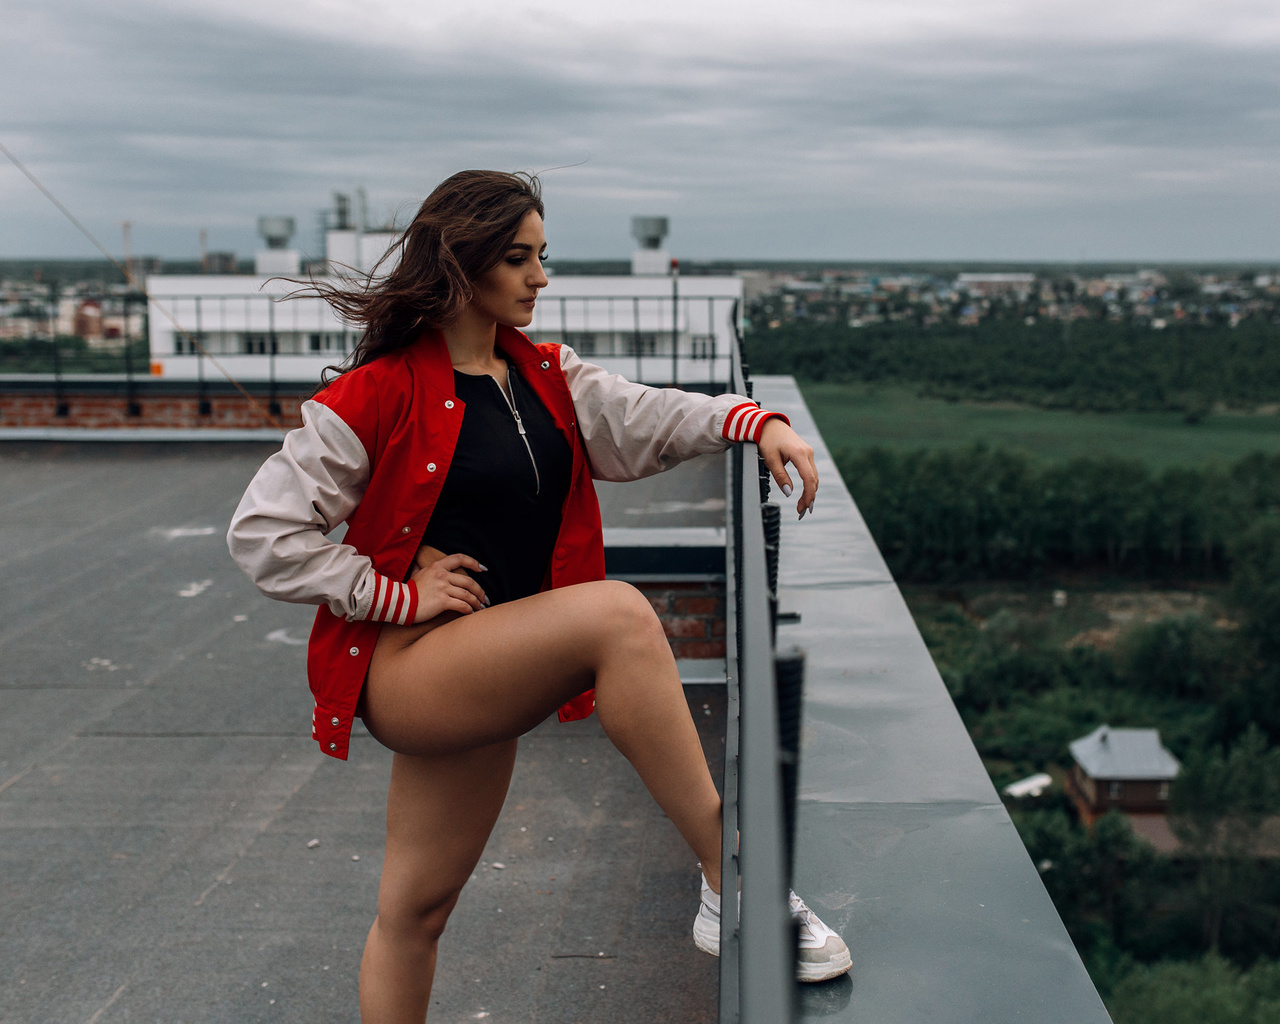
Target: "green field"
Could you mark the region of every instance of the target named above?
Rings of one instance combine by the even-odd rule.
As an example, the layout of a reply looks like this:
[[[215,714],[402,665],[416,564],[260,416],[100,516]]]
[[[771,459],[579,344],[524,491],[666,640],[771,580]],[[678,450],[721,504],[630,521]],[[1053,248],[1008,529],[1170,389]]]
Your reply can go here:
[[[861,384],[810,383],[800,386],[829,449],[881,446],[896,449],[963,447],[982,441],[992,446],[1016,448],[1048,460],[1064,460],[1079,456],[1114,456],[1137,459],[1156,471],[1171,465],[1201,466],[1216,463],[1230,463],[1251,452],[1280,453],[1280,415],[1208,414],[1198,423],[1189,423],[1177,412],[1103,413],[1048,410],[1002,403],[955,402],[919,397],[906,388]]]

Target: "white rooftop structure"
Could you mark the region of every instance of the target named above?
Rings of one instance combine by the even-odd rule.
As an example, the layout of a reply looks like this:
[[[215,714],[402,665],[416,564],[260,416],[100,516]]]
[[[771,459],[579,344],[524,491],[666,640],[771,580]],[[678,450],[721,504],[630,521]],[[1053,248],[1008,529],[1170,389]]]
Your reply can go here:
[[[653,384],[722,385],[728,380],[732,339],[740,328],[743,281],[736,277],[677,277],[670,274],[551,276],[538,301],[528,334],[534,341],[568,344],[585,358],[631,379]],[[359,328],[342,321],[327,303],[314,295],[284,300],[307,285],[296,272],[274,277],[261,271],[254,275],[152,275],[148,280],[151,375],[178,380],[211,379],[220,375],[207,356],[213,356],[236,380],[318,382],[324,367],[341,362],[359,340]],[[326,256],[329,272],[367,274],[397,237],[390,231],[365,231],[342,218],[326,232]],[[642,244],[652,243],[665,219],[645,218]],[[279,230],[271,237],[278,240],[285,225],[268,225]]]
[[[1028,797],[1039,797],[1048,788],[1052,786],[1052,777],[1046,773],[1038,773],[1005,786],[1002,792],[1006,795],[1016,799],[1022,799]]]
[[[1072,742],[1069,747],[1072,757],[1092,779],[1125,781],[1138,780],[1170,781],[1176,778],[1181,764],[1161,743],[1156,729],[1130,728],[1114,728],[1104,724],[1083,737]]]

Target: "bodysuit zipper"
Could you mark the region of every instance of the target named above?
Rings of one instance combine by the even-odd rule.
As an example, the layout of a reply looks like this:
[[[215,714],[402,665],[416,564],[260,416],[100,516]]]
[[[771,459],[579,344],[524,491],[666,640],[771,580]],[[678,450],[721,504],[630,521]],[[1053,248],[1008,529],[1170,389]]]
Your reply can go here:
[[[528,453],[535,477],[535,496],[540,495],[540,475],[528,437],[518,410],[514,401],[514,387],[509,370],[508,379],[508,385],[511,389],[511,395],[494,379],[495,384],[499,386],[500,391],[514,418],[515,424]]]

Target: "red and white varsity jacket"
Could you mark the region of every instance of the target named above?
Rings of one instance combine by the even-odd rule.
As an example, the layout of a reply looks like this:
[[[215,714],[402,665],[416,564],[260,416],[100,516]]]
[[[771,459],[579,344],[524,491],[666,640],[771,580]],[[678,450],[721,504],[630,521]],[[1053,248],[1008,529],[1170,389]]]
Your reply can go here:
[[[410,623],[416,607],[416,588],[405,579],[447,474],[463,418],[464,404],[453,392],[453,368],[441,334],[431,331],[414,344],[344,374],[302,407],[303,426],[287,434],[281,451],[270,457],[255,476],[233,516],[227,540],[233,558],[267,596],[287,601],[320,604],[308,650],[308,676],[314,698],[313,735],[325,753],[345,760],[354,712],[382,622]],[[603,533],[593,479],[636,480],[698,455],[719,451],[736,441],[757,441],[768,414],[740,395],[707,396],[635,384],[581,360],[569,346],[532,343],[516,329],[499,326],[497,345],[548,409],[572,450],[572,474],[549,574],[551,588],[604,579]],[[560,708],[561,721],[587,717],[595,707],[591,690]],[[345,521],[348,531],[339,545],[324,536]]]

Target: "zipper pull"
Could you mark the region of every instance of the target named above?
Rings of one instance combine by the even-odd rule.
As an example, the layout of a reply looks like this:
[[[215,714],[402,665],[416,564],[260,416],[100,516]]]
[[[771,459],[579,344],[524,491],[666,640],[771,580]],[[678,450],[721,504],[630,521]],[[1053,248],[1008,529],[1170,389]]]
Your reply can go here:
[[[514,417],[517,428],[520,435],[525,436],[526,432],[518,411],[513,408]]]

